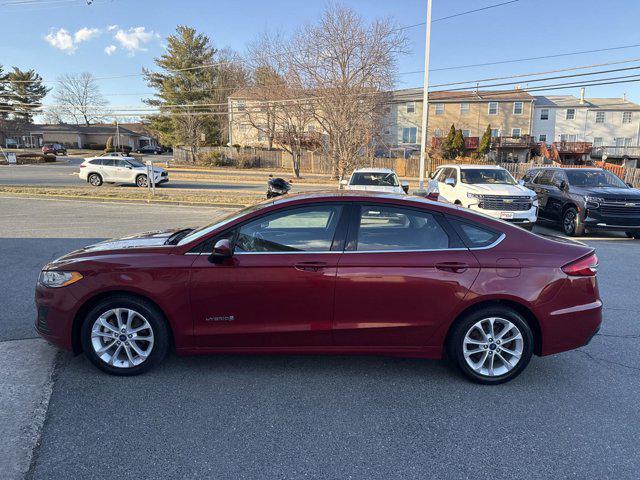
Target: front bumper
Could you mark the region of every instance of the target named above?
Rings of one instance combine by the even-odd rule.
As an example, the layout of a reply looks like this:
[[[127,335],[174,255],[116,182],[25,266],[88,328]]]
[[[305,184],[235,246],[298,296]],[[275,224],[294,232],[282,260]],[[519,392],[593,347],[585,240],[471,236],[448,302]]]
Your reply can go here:
[[[73,321],[77,312],[78,302],[76,296],[72,292],[72,286],[60,288],[50,288],[37,284],[35,294],[36,313],[35,328],[39,335],[51,343],[61,348],[68,350],[73,351],[72,330],[73,332]]]
[[[503,220],[526,227],[532,226],[537,220],[538,212],[538,208],[537,204],[532,206],[529,210],[523,211],[508,211],[481,209],[476,202],[468,206],[470,209],[484,214],[494,218]]]
[[[606,230],[629,231],[640,232],[640,214],[636,214],[620,215],[622,214],[613,215],[603,212],[602,207],[598,209],[588,208],[584,208],[583,219],[584,227],[590,230]]]

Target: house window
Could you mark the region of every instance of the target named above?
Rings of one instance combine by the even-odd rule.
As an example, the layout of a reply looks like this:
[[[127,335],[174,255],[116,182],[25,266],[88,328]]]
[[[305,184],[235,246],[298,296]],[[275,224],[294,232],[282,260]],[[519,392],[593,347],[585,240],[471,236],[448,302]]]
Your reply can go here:
[[[488,114],[491,115],[497,115],[498,113],[498,102],[489,102],[488,105]]]
[[[500,130],[498,129],[491,129],[491,137],[494,138],[499,137],[500,135]]]
[[[470,130],[462,130],[462,133],[463,137],[470,137]]]
[[[595,123],[605,123],[605,112],[601,111],[597,111],[596,114]]]
[[[622,123],[624,124],[628,124],[632,122],[632,112],[623,112],[622,119]]]
[[[470,108],[470,104],[468,103],[461,103],[460,106],[460,111],[461,115],[463,115],[469,113]]]
[[[268,141],[269,138],[267,134],[267,126],[265,125],[258,125],[258,141]]]
[[[443,115],[444,113],[445,108],[443,103],[436,103],[435,106],[435,114],[438,115]]]
[[[418,142],[416,142],[417,132],[417,128],[415,127],[405,127],[407,128],[403,128],[403,134],[402,139],[403,143],[407,143],[414,144]]]
[[[315,126],[308,126],[307,128],[307,132],[311,133],[316,131],[316,130]]]
[[[571,120],[575,119],[575,109],[567,109],[566,112],[566,120]]]
[[[519,128],[513,128],[512,131],[512,137],[515,138],[519,138],[521,134],[521,129]]]
[[[593,140],[593,147],[599,147],[603,145],[603,137],[594,137]]]
[[[542,134],[540,135],[539,136],[539,142],[546,142],[547,138],[547,135],[546,134]]]
[[[442,137],[442,130],[440,128],[436,128],[434,131],[434,136],[438,138]]]
[[[239,100],[236,105],[237,105],[237,111],[245,111],[246,107],[245,101],[243,100]]]
[[[415,102],[408,102],[406,105],[406,113],[415,113]]]
[[[521,115],[523,112],[523,102],[514,102],[513,113],[515,115]]]
[[[619,138],[614,138],[614,142],[616,147],[622,147],[631,146],[634,139],[630,138],[618,137]]]
[[[541,109],[540,112],[540,120],[548,120],[549,118],[549,109]]]

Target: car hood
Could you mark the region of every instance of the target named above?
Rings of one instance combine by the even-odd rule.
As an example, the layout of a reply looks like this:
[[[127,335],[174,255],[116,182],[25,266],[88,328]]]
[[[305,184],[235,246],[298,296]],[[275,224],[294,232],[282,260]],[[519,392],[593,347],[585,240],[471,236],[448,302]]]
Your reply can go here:
[[[369,191],[389,193],[404,193],[400,186],[396,187],[392,186],[358,185],[349,185],[347,189],[350,190],[365,191]]]
[[[585,188],[575,187],[571,186],[570,192],[578,195],[599,197],[609,201],[625,201],[640,202],[640,190],[631,188],[619,188],[597,187]]]
[[[141,248],[157,246],[162,246],[172,234],[181,229],[171,229],[169,230],[155,231],[136,234],[119,238],[110,239],[84,247],[79,251],[88,252],[137,248]]]
[[[465,188],[471,193],[479,193],[477,194],[513,196],[520,195],[532,196],[534,195],[533,191],[521,185],[481,184],[464,184]]]

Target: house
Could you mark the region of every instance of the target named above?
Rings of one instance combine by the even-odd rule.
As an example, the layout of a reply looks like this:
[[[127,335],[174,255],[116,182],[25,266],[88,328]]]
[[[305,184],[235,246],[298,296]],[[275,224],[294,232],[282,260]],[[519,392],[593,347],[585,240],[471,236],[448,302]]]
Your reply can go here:
[[[533,134],[536,141],[555,146],[564,161],[564,155],[576,157],[590,153],[591,158],[620,158],[627,157],[640,158],[640,106],[624,98],[586,98],[582,88],[580,98],[570,95],[542,96],[536,97],[533,125]],[[575,150],[581,144],[586,147],[573,155],[569,150]]]
[[[138,147],[136,148],[141,148],[149,146],[152,147],[157,147],[161,145],[158,136],[153,132],[149,128],[148,124],[141,122],[135,123],[120,123],[119,125],[120,127],[140,135],[138,139]]]
[[[429,93],[428,138],[446,136],[452,124],[462,131],[464,137],[481,137],[490,124],[493,137],[510,137],[519,138],[530,134],[533,111],[534,97],[519,89],[504,91],[439,91]],[[421,131],[423,96],[422,87],[392,91],[392,104],[387,108],[383,129],[383,141],[391,148],[405,147],[418,149],[421,142]]]
[[[39,147],[46,143],[60,143],[69,148],[87,148],[100,149],[104,148],[109,137],[113,137],[115,145],[129,146],[133,149],[140,148],[140,140],[142,135],[122,126],[111,124],[75,125],[64,124],[34,124],[27,127],[23,136],[29,139],[29,144],[34,147]]]

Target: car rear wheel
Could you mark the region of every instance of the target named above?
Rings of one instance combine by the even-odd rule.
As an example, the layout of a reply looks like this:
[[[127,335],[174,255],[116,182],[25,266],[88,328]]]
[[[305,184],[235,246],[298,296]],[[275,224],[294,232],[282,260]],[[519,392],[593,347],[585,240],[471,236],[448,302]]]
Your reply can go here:
[[[148,186],[148,182],[147,175],[138,175],[136,178],[136,184],[138,187],[142,187],[144,188]]]
[[[568,236],[582,236],[584,233],[584,226],[580,220],[577,209],[573,207],[570,207],[565,210],[563,217],[562,224],[564,233]]]
[[[102,185],[103,181],[101,176],[100,175],[96,173],[91,173],[88,178],[88,182],[93,186],[97,187]]]
[[[457,323],[450,337],[449,348],[449,354],[463,374],[475,382],[485,384],[500,384],[511,380],[519,375],[525,368],[529,362],[533,351],[533,335],[526,321],[514,310],[504,307],[490,307],[471,313]]]
[[[169,346],[169,332],[162,314],[154,305],[144,300],[118,294],[101,302],[87,314],[81,330],[81,341],[84,352],[94,365],[105,372],[116,375],[127,376],[143,373],[161,362],[167,354]]]
[[[635,231],[631,231],[629,232],[625,232],[625,233],[628,238],[639,239],[640,239],[640,232]]]

